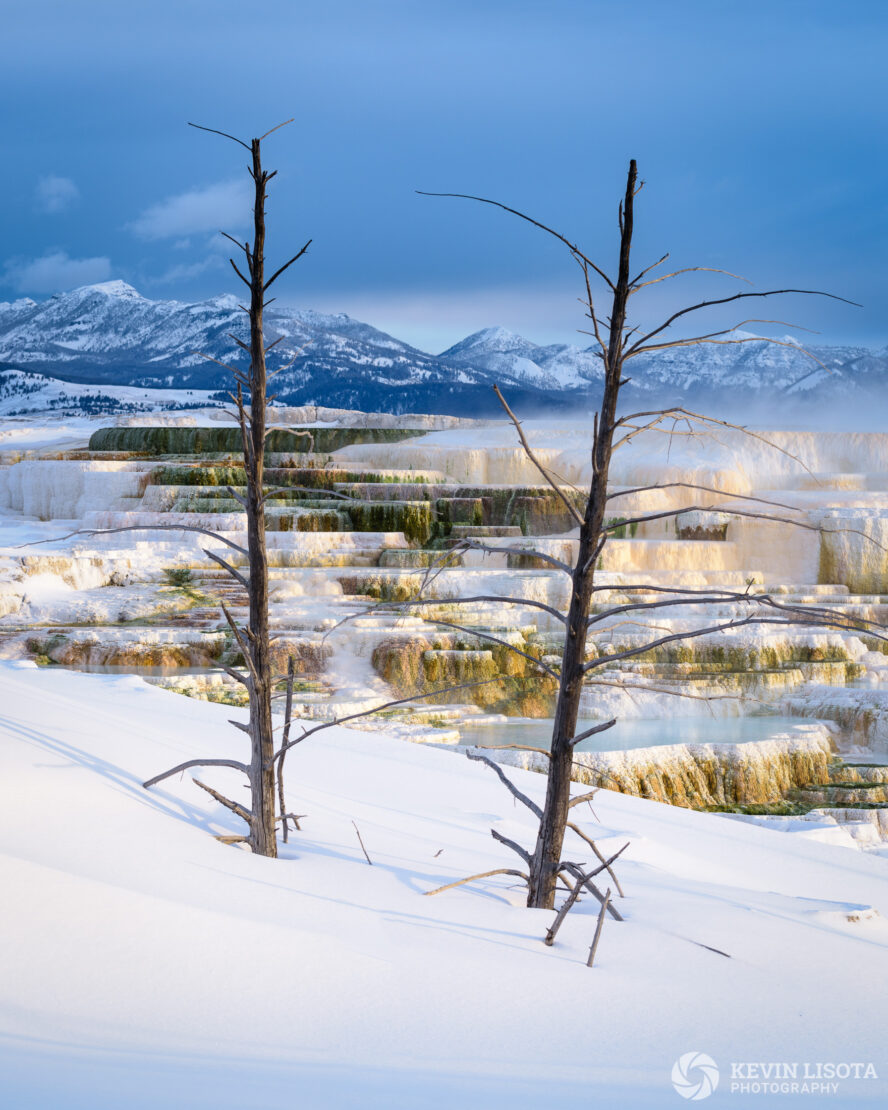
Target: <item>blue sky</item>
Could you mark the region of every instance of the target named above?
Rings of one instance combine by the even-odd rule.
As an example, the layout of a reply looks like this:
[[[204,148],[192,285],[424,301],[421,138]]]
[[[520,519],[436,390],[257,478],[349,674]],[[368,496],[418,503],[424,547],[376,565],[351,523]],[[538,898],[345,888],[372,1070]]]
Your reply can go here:
[[[565,231],[607,268],[616,261],[616,205],[629,157],[636,157],[646,187],[639,198],[635,259],[642,265],[670,249],[674,264],[726,267],[764,288],[786,285],[824,288],[865,304],[863,310],[800,298],[766,302],[751,315],[774,316],[821,331],[824,341],[887,343],[885,54],[888,5],[882,2],[799,0],[633,0],[350,2],[170,0],[31,0],[5,9],[0,94],[6,107],[0,181],[5,219],[0,265],[0,299],[46,295],[92,281],[121,277],[154,298],[196,299],[238,289],[217,230],[244,231],[249,198],[241,148],[184,126],[189,119],[249,138],[291,115],[296,121],[267,142],[266,163],[280,170],[269,205],[269,254],[273,260],[313,237],[313,246],[279,290],[291,304],[354,315],[430,350],[439,350],[479,327],[502,324],[539,342],[586,342],[575,266],[562,247],[515,218],[471,202],[418,197],[415,189],[469,192],[497,198]],[[656,287],[637,319],[655,324],[665,309],[737,287],[726,278],[700,276]],[[716,324],[735,324],[737,313],[709,318]]]

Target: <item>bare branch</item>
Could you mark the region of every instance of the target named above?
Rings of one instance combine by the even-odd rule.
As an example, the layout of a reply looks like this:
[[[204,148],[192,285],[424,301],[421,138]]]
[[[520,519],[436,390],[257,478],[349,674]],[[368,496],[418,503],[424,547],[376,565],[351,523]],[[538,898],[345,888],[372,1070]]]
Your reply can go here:
[[[276,819],[276,823],[281,820],[285,821],[292,821],[296,831],[301,831],[301,827],[299,821],[306,818],[307,814],[300,815],[293,813],[287,813]],[[284,837],[286,843],[286,836],[285,838]]]
[[[228,332],[228,337],[232,339],[232,341],[249,355],[251,352],[249,345],[240,339],[232,333]]]
[[[648,592],[652,593],[679,594],[690,596],[717,596],[719,600],[730,600],[734,598],[744,598],[748,594],[733,591],[721,590],[713,588],[697,589],[682,587],[670,587],[641,583],[633,583],[635,584],[597,585],[592,586],[592,592],[616,592],[630,594]]]
[[[342,500],[360,503],[362,499],[347,494],[343,494],[336,491],[323,489],[314,489],[310,487],[292,486],[283,486],[268,488],[260,500],[260,505],[272,498],[292,492],[296,492],[316,495],[313,500]]]
[[[573,737],[569,742],[572,748],[585,739],[614,727],[617,723],[617,719],[612,719],[592,727]]]
[[[773,338],[756,336],[731,339],[720,339],[708,336],[699,336],[684,340],[680,340],[638,348],[633,355],[629,355],[624,361],[641,354],[676,348],[688,347],[702,345],[739,345],[756,342],[761,342],[797,350],[815,362],[828,372],[832,372],[826,364],[811,352],[797,343]],[[715,336],[729,333],[730,328],[723,332],[711,333]]]
[[[647,281],[641,282],[637,279],[630,284],[630,296],[648,286],[662,282],[686,273],[695,272],[707,272],[725,275],[752,285],[753,283],[747,279],[724,269],[699,266],[683,268]]]
[[[567,871],[591,893],[604,906],[606,898],[590,879],[586,879],[580,867],[573,863],[568,862],[564,862],[562,868]],[[620,921],[624,920],[621,914],[612,903],[608,899],[607,906],[607,910],[614,919]]]
[[[429,891],[424,892],[424,896],[433,896],[456,887],[485,878],[501,874],[519,877],[529,882],[527,874],[517,870],[506,868],[499,868],[492,870],[480,873],[464,878]]]
[[[322,639],[324,641],[341,627],[355,620],[361,619],[370,614],[380,611],[388,612],[406,610],[417,607],[432,606],[444,607],[477,602],[491,601],[538,609],[548,612],[562,623],[567,623],[564,614],[545,604],[534,600],[513,598],[496,595],[475,595],[470,597],[460,597],[440,599],[418,597],[402,602],[382,601],[364,608],[357,612],[347,614],[324,632]],[[473,636],[481,634],[466,626],[452,625],[452,627],[462,630]],[[426,618],[430,623],[445,624],[432,616]],[[525,657],[536,663],[540,662],[530,655]]]
[[[357,825],[353,819],[352,823],[354,827],[363,853],[367,861],[368,865],[372,866],[372,861],[369,856]]]
[[[287,125],[295,120],[295,117],[291,117],[290,119],[286,120],[272,128],[259,138],[260,143],[271,134]]]
[[[214,799],[237,815],[249,825],[251,825],[253,820],[253,814],[244,807],[222,795],[211,787],[196,778],[192,778],[193,782],[213,797]]]
[[[647,492],[677,488],[686,488],[734,499],[759,503],[794,511],[801,511],[799,506],[747,494],[733,493],[719,488],[681,481],[675,482],[657,483],[648,486],[629,488],[607,494],[608,501],[621,497]]]
[[[587,966],[592,968],[603,928],[605,913],[610,906],[610,897],[611,893],[609,889],[606,893],[598,919],[594,936],[587,960]]]
[[[224,672],[244,686],[249,690],[251,687],[251,681],[249,676],[242,674],[233,668],[223,664],[221,668]]]
[[[554,679],[559,680],[559,674],[542,661],[512,645],[506,641],[489,633],[437,618],[433,618],[431,622],[444,627],[449,627],[485,641],[497,643],[514,654],[527,660]]]
[[[223,230],[220,230],[220,234],[233,243],[249,257],[249,244],[241,242]],[[236,337],[232,336],[230,337],[234,338]],[[238,339],[236,342],[240,342]]]
[[[481,762],[492,769],[509,792],[538,818],[542,818],[542,811],[540,807],[522,792],[511,782],[497,763],[482,755],[475,753],[470,749],[466,749],[466,755],[469,760]]]
[[[597,615],[587,618],[587,626],[592,626],[627,612],[643,611],[674,607],[698,605],[727,604],[733,602],[748,602],[761,596],[738,592],[734,593],[717,592],[702,592],[689,596],[668,597],[662,600],[649,602],[632,602],[610,607]]]
[[[245,509],[247,505],[247,500],[245,496],[241,494],[230,485],[226,485],[226,490],[234,500],[238,501]]]
[[[586,302],[588,309],[588,316],[591,320],[593,325],[593,334],[601,349],[600,354],[606,370],[608,364],[608,349],[600,333],[599,322],[595,311],[588,264],[575,255],[574,256],[583,273],[586,292]]]
[[[625,896],[618,879],[610,866],[618,856],[629,846],[628,842],[614,856],[607,860],[601,853],[594,840],[589,837],[576,825],[568,821],[566,827],[572,831],[587,843],[592,849],[599,860],[604,866],[615,885],[621,898]]]
[[[537,558],[570,575],[573,573],[572,568],[562,561],[550,555],[539,550],[522,546],[498,546],[488,545],[474,539],[468,537],[462,538],[451,549],[451,553],[457,553],[460,549],[477,550],[483,553],[492,554],[520,555]]]
[[[309,440],[309,453],[313,452],[314,444],[314,437],[312,433],[304,429],[296,429],[285,425],[275,424],[271,424],[266,427],[265,432],[266,436],[273,431],[279,431],[286,432],[294,436],[308,438]]]
[[[854,534],[862,536],[884,551],[888,549],[863,530],[847,528],[831,529],[824,526],[790,518],[736,509],[718,505],[688,505],[679,508],[622,520],[617,523],[604,526],[603,530],[609,532],[619,528],[682,515],[692,512],[717,512],[725,515],[764,520],[773,523],[779,523],[822,534]]]
[[[310,238],[302,248],[273,274],[263,285],[263,291],[267,290],[285,271],[290,266],[301,258],[306,252],[312,241]]]
[[[289,361],[268,374],[268,378],[272,378],[284,372],[292,366],[300,356],[305,353],[305,348],[312,342],[311,340],[302,347],[296,348],[294,355]]]
[[[282,737],[282,746],[286,749],[289,738],[292,716],[293,688],[294,680],[294,658],[291,652],[288,657],[284,727]],[[285,758],[283,754],[277,767],[277,777],[279,801],[284,843],[288,843],[288,818],[286,813],[284,783],[283,775]]]
[[[609,655],[601,656],[582,665],[582,669],[584,673],[609,664],[644,653],[672,642],[684,641],[717,632],[726,631],[750,625],[768,624],[782,626],[798,626],[800,620],[790,620],[759,616],[751,616],[683,632],[677,632],[642,645]],[[860,618],[854,618],[857,624],[850,624],[850,617],[844,620],[823,618],[814,620],[806,619],[805,623],[811,626],[829,628],[849,632],[864,632],[880,640],[888,641],[888,636],[880,635],[861,625],[871,625]],[[785,611],[805,614],[806,618],[810,610],[795,610],[787,606]]]
[[[563,921],[578,898],[580,893],[583,888],[581,883],[577,882],[569,893],[565,899],[552,924],[549,928],[544,939],[544,944],[549,947],[553,944],[558,931]]]
[[[142,783],[143,788],[147,789],[172,776],[194,767],[217,766],[229,767],[240,771],[249,777],[249,768],[244,764],[237,761],[226,759],[193,759],[178,765]]]
[[[596,787],[595,789],[580,795],[574,797],[569,801],[568,806],[569,809],[586,802],[590,802],[597,795],[599,788]]]
[[[483,744],[477,743],[472,746],[480,750],[509,750],[530,751],[544,756],[551,759],[551,751],[546,749],[529,745],[513,744]]]
[[[515,842],[504,836],[494,829],[490,829],[493,838],[516,853],[530,866],[531,864],[531,857],[528,852]]]
[[[237,377],[245,381],[242,370],[229,364],[197,350],[190,351],[190,353],[206,360],[214,363],[230,371]]]
[[[190,122],[188,122],[187,126],[189,126],[225,137],[239,144],[249,151],[251,151],[251,147],[246,143],[239,139],[225,132],[215,129],[210,128]]]
[[[553,943],[556,934],[568,912],[578,898],[586,883],[605,869],[613,877],[611,865],[622,853],[629,846],[628,842],[608,859],[604,859],[594,843],[582,834],[580,834],[592,847],[601,862],[600,866],[585,874],[576,883],[555,919],[546,936],[544,943],[549,946]],[[576,826],[570,824],[566,826],[577,832]],[[608,889],[605,899],[609,899],[610,893]]]
[[[241,632],[226,605],[221,602],[221,609],[240,649],[255,685],[259,686],[259,676],[257,675],[254,661],[252,657],[252,653]]]
[[[659,417],[666,419],[677,415],[737,431],[762,443],[799,464],[809,474],[816,477],[807,465],[796,455],[786,449],[771,441],[766,437],[744,426],[694,412],[681,407],[676,407],[664,410],[657,410],[628,414],[620,418],[615,422],[615,426],[624,425],[634,420],[650,417]]]
[[[430,192],[419,190],[415,190],[419,195],[465,199],[470,199],[497,207],[516,216],[554,236],[567,246],[573,255],[585,262],[608,286],[612,291],[615,287],[613,282],[604,272],[575,245],[558,232],[521,212],[494,200],[466,194]]]
[[[401,608],[406,608],[422,606],[445,606],[481,602],[491,602],[533,608],[546,612],[565,624],[567,619],[563,613],[553,607],[541,602],[531,599],[516,598],[500,595],[473,595],[442,599],[426,598],[416,598],[400,603],[384,602],[374,608],[385,606]],[[432,621],[438,623],[433,616]],[[366,614],[366,609],[361,615]]]
[[[582,527],[583,519],[550,475],[548,471],[534,454],[527,440],[520,422],[511,409],[499,389],[498,385],[494,385],[493,389],[499,401],[516,429],[522,446],[528,457],[561,501],[577,525]]]
[[[629,283],[629,288],[633,287],[639,281],[650,272],[659,266],[670,257],[670,253],[668,251],[654,263],[644,269],[634,278]]]
[[[207,535],[246,556],[248,554],[245,548],[228,539],[223,535],[201,527],[181,524],[171,525],[151,524],[153,525],[134,525],[103,529],[78,529],[59,537],[36,541],[32,541],[18,545],[14,549],[18,549],[50,543],[57,542],[80,535],[86,536],[107,535],[135,531],[184,531]]]
[[[249,583],[247,578],[228,562],[208,549],[202,548],[203,553],[209,558],[215,562],[225,570],[246,589],[249,589]]]
[[[230,265],[231,265],[234,271],[247,287],[250,288],[251,286],[251,281],[243,275],[233,259],[229,258]]]
[[[702,301],[696,304],[676,311],[663,323],[639,339],[629,350],[624,357],[624,361],[651,339],[665,330],[676,320],[688,314],[708,307],[730,303],[742,299],[746,299],[754,297],[761,298],[777,295],[793,294],[814,295],[836,300],[857,307],[863,307],[859,304],[839,296],[822,291],[791,288],[785,289],[771,290],[753,293],[738,293],[728,297]]]
[[[642,694],[657,694],[690,700],[699,700],[707,703],[718,700],[753,701],[760,700],[751,697],[749,693],[725,694],[715,694],[710,692],[699,694],[685,690],[653,685],[643,682],[630,682],[624,679],[616,680],[595,679],[584,683],[584,689],[594,686],[615,688],[627,693],[636,692]]]
[[[302,735],[282,746],[274,756],[271,762],[279,760],[285,751],[318,732],[395,707],[428,698],[465,689],[478,687],[502,681],[501,677],[480,680],[452,685],[386,702],[372,708],[323,722],[303,732]]]

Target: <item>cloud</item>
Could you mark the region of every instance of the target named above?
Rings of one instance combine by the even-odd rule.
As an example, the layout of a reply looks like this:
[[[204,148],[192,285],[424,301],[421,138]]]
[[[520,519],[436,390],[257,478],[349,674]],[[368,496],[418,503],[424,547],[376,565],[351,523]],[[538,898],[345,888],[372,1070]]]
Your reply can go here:
[[[80,259],[70,258],[65,251],[55,251],[31,260],[10,260],[5,266],[4,283],[23,293],[54,293],[84,285],[109,280],[112,271],[111,262],[106,256]]]
[[[248,215],[250,208],[249,182],[239,179],[219,183],[177,195],[149,207],[127,226],[132,232],[145,239],[183,238],[193,234],[240,226]]]
[[[36,201],[38,209],[46,213],[58,213],[66,210],[79,199],[80,193],[75,183],[69,178],[52,175],[47,175],[39,179],[36,189]]]
[[[151,284],[171,284],[187,281],[199,276],[209,270],[221,269],[222,261],[218,256],[212,256],[203,260],[188,264],[178,264],[171,267],[158,277],[151,279]]]

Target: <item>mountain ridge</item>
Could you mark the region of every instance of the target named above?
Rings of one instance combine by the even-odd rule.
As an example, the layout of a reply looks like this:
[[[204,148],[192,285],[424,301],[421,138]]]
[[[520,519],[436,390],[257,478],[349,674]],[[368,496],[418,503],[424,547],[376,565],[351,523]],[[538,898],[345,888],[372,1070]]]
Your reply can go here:
[[[284,367],[273,382],[279,404],[321,403],[336,407],[395,412],[420,411],[486,415],[499,411],[491,386],[497,382],[518,403],[541,412],[593,408],[603,368],[594,348],[559,344],[540,345],[498,326],[479,330],[438,354],[427,353],[345,313],[332,314],[273,306],[266,311],[268,336],[285,338],[275,349],[274,369]],[[29,298],[0,303],[0,364],[73,383],[167,389],[226,390],[231,376],[218,362],[234,362],[240,354],[229,333],[245,339],[247,322],[235,296],[226,293],[194,303],[146,298],[125,281],[113,281],[81,287],[37,303]],[[888,395],[888,348],[878,352],[862,346],[820,346],[803,349],[791,335],[773,343],[748,333],[735,333],[738,344],[680,348],[635,358],[627,392],[649,400],[677,402],[689,397],[762,399],[777,393],[810,401],[854,395]]]

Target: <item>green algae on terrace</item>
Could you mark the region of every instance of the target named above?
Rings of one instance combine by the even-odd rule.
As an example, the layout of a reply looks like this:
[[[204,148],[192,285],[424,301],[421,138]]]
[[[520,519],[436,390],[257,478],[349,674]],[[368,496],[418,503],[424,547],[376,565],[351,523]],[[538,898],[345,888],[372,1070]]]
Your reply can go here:
[[[468,633],[436,632],[430,627],[428,633],[386,638],[373,649],[372,658],[374,669],[401,696],[408,696],[420,689],[438,689],[473,682],[485,683],[471,689],[451,690],[435,697],[442,703],[470,703],[488,710],[526,717],[548,717],[553,711],[556,680],[533,665],[532,659],[543,657],[541,646],[517,632],[499,633],[532,658],[525,659],[505,646]]]
[[[96,430],[90,437],[89,448],[91,452],[109,451],[161,455],[192,455],[208,453],[238,453],[243,447],[240,428],[231,426],[217,427],[107,427]],[[317,427],[305,428],[294,427],[269,431],[266,447],[272,453],[304,450],[307,445],[314,453],[328,453],[353,444],[372,443],[395,443],[426,434],[422,430],[390,428]]]

